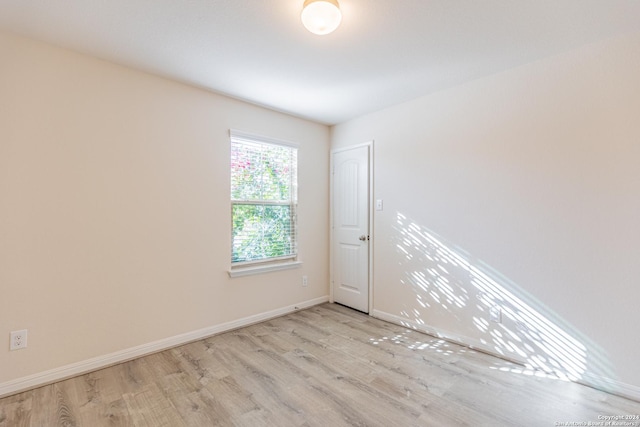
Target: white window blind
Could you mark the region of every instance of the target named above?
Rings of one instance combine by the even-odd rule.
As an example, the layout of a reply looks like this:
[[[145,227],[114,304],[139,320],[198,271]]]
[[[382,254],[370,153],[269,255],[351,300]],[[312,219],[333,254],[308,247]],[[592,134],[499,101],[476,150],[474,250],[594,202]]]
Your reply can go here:
[[[294,144],[232,130],[230,134],[231,138],[231,195],[232,217],[232,265],[243,265],[261,262],[296,258],[297,253],[296,236],[297,177],[297,148]]]

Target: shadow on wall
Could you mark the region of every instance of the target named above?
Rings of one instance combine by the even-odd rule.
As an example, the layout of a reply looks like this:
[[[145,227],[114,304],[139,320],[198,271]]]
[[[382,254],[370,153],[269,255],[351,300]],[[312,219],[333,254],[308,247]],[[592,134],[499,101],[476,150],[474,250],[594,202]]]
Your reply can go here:
[[[395,225],[394,244],[398,253],[403,276],[400,283],[404,286],[409,286],[416,299],[416,305],[401,312],[401,316],[407,319],[407,326],[429,331],[433,329],[423,320],[427,313],[430,320],[438,316],[446,316],[447,324],[457,323],[458,334],[461,329],[473,337],[461,340],[468,344],[479,336],[478,347],[524,364],[523,373],[544,372],[565,380],[580,381],[586,376],[613,378],[609,364],[602,350],[521,288],[481,262],[474,260],[469,254],[447,242],[430,230],[415,223],[399,212]],[[496,316],[498,321],[492,320],[492,315]],[[451,332],[439,329],[444,334]]]

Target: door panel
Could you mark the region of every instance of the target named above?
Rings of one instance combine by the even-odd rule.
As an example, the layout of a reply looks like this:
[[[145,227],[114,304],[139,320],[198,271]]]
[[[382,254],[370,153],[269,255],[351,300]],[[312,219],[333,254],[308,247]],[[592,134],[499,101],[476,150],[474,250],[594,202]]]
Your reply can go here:
[[[333,225],[333,245],[332,249],[333,265],[332,284],[334,301],[364,312],[369,312],[369,146],[361,146],[356,148],[333,153],[333,201],[332,205]]]

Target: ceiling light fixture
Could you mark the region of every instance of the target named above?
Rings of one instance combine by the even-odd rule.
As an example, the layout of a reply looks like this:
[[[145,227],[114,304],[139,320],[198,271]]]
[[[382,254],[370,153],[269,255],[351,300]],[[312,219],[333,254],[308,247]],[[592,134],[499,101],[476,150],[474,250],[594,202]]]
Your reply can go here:
[[[334,31],[340,24],[342,16],[337,0],[305,0],[301,16],[302,22],[306,29],[315,34],[320,35],[325,35]]]

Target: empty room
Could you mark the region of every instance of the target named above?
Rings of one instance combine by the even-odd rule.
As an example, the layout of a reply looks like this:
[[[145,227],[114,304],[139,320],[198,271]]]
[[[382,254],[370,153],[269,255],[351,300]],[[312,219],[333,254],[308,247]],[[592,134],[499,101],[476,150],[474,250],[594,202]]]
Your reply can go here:
[[[640,1],[634,0],[49,0],[0,0],[0,427],[45,426],[640,426]]]

